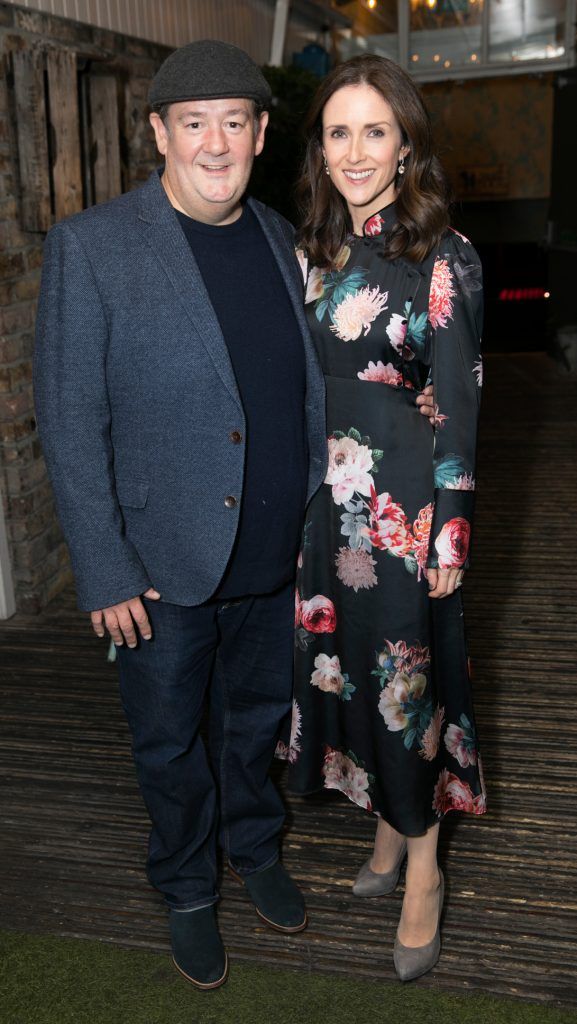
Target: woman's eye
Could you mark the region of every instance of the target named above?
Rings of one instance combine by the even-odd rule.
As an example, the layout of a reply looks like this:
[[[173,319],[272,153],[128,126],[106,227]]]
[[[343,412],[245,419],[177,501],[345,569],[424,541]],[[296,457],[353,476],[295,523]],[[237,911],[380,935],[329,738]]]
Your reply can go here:
[[[384,131],[380,129],[376,128],[371,130],[370,135],[374,137],[383,137],[384,135]]]
[[[331,138],[343,138],[345,134],[343,130],[339,129],[334,129],[331,133]]]

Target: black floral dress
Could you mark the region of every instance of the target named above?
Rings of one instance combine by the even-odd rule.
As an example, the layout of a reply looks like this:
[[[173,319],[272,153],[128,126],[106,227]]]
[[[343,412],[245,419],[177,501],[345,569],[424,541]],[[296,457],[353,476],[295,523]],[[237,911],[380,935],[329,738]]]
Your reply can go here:
[[[473,504],[476,435],[481,379],[480,336],[482,313],[481,269],[477,254],[466,238],[450,231],[424,265],[383,258],[383,234],[394,224],[394,204],[365,222],[363,237],[351,237],[340,253],[335,270],[325,272],[304,266],[309,322],[326,377],[329,466],[325,482],[308,508],[298,572],[295,616],[296,668],[292,730],[277,751],[291,762],[289,788],[302,792],[336,788],[365,809],[378,813],[404,835],[420,835],[451,808],[483,813],[485,801],[473,714],[460,591],[445,599],[429,599],[424,567],[467,567]],[[417,395],[431,377],[435,385],[436,423],[434,430],[415,404]]]

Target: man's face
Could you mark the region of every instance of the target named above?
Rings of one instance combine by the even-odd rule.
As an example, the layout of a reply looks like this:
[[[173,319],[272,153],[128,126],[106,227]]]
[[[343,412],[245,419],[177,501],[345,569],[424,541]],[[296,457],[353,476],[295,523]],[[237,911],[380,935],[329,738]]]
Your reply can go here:
[[[214,224],[225,224],[234,221],[240,215],[240,201],[246,189],[255,156],[262,152],[268,115],[265,111],[255,123],[253,103],[250,99],[229,99],[195,100],[170,104],[166,125],[156,112],[150,115],[158,149],[165,159],[164,186],[173,206],[197,220]]]

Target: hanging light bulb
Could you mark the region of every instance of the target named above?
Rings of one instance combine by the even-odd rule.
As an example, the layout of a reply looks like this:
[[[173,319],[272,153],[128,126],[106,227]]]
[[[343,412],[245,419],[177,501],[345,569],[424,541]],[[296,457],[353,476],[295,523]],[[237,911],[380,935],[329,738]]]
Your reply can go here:
[[[426,0],[426,3],[428,7],[432,10],[437,6],[437,0]]]
[[[377,4],[377,0],[367,0],[367,7],[372,10],[376,8]]]

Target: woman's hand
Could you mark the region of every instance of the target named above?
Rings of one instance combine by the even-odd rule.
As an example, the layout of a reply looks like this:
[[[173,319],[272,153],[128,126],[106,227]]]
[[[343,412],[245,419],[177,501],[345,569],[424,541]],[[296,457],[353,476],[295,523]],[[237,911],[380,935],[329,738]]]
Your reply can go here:
[[[434,426],[436,417],[435,415],[436,409],[435,411],[434,385],[427,385],[422,392],[416,399],[416,403],[422,415],[426,416],[429,420],[432,426]]]
[[[429,597],[434,598],[442,598],[451,595],[457,588],[461,586],[464,574],[463,570],[458,568],[442,569],[429,568],[425,570],[430,589],[429,592]]]

